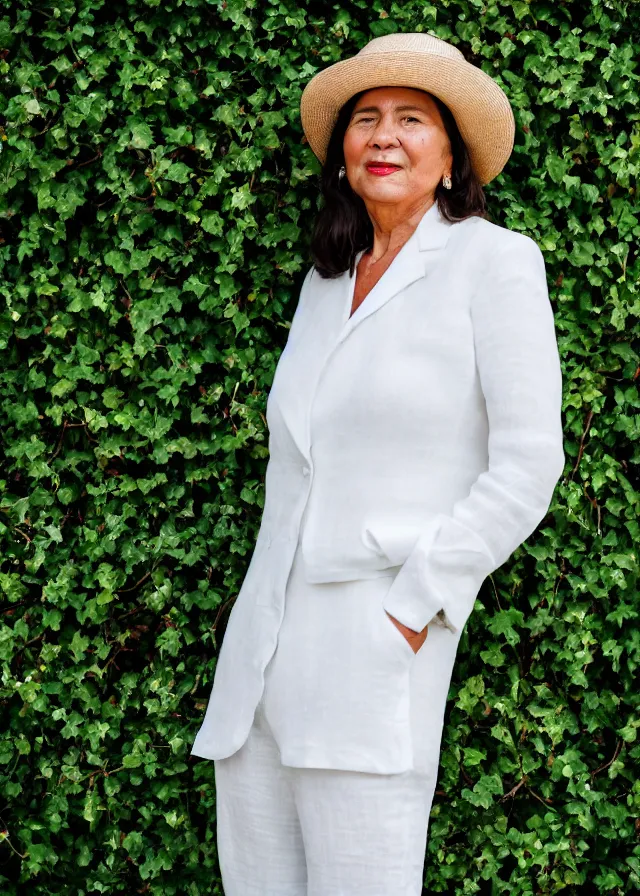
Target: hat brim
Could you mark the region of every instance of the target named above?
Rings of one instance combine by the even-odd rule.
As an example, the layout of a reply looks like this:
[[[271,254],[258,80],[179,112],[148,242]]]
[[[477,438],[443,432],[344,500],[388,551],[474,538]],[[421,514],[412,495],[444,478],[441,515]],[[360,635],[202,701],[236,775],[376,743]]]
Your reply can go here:
[[[482,184],[487,184],[502,171],[513,149],[515,134],[515,122],[510,102],[501,87],[485,72],[465,60],[409,51],[399,53],[395,51],[358,55],[334,64],[315,75],[302,92],[300,110],[302,127],[312,150],[320,162],[324,163],[331,134],[341,108],[350,98],[360,91],[385,86],[409,87],[428,91],[443,101],[453,114],[462,138],[467,148],[474,171]]]

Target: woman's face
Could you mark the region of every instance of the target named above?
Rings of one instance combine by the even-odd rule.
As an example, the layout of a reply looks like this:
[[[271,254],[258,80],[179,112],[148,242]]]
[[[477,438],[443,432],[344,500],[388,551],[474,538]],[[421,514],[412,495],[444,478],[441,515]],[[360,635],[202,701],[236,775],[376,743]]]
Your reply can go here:
[[[367,204],[394,203],[415,206],[434,196],[435,190],[444,174],[451,174],[452,158],[450,143],[437,106],[431,96],[420,90],[401,87],[381,87],[366,91],[356,103],[343,140],[346,175],[351,187]],[[387,167],[374,163],[390,163]]]

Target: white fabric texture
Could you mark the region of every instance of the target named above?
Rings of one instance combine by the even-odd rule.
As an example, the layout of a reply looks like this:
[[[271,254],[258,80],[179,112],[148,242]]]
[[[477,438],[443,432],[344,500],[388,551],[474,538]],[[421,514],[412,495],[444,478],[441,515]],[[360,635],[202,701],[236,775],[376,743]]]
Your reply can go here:
[[[564,465],[561,413],[561,369],[542,253],[532,238],[476,217],[450,224],[434,204],[361,305],[350,315],[355,279],[347,273],[326,281],[312,268],[307,275],[267,401],[269,448],[263,517],[253,556],[229,618],[207,710],[190,753],[214,760],[232,755],[246,740],[265,687],[265,670],[272,657],[280,686],[270,691],[272,717],[285,765],[400,774],[413,769],[435,774],[446,695],[460,637],[484,578],[502,564],[543,520]],[[429,636],[415,656],[382,610],[416,631],[429,624]]]
[[[304,579],[304,564],[299,543],[287,585],[284,614],[275,652],[266,668],[263,697],[270,724],[284,764],[291,767],[324,768],[391,774],[413,769],[429,776],[435,787],[446,702],[459,636],[439,624],[430,626],[427,640],[416,653],[385,612],[382,604],[396,573],[371,579],[310,585]]]
[[[234,755],[215,761],[217,848],[225,896],[420,896],[432,794],[431,780],[412,770],[399,775],[373,775],[359,772],[309,768],[290,768],[280,762],[279,752],[261,701],[246,742]]]

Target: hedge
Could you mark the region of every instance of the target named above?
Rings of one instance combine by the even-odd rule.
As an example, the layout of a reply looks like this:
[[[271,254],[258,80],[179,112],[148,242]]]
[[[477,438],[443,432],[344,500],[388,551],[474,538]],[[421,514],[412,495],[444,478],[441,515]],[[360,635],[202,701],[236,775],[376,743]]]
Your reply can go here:
[[[640,506],[638,384],[640,375],[638,171],[640,163],[640,4],[621,0],[439,0],[344,0],[333,4],[302,0],[57,0],[0,0],[0,222],[0,588],[2,594],[0,640],[0,890],[7,896],[130,894],[201,896],[222,893],[216,854],[214,764],[188,755],[206,705],[225,619],[241,584],[260,522],[267,457],[266,398],[309,261],[308,236],[319,203],[318,166],[302,134],[298,110],[301,90],[316,71],[359,50],[371,37],[395,31],[426,31],[450,41],[501,84],[511,99],[517,123],[515,150],[504,172],[486,188],[492,220],[535,238],[545,257],[563,365],[566,468],[543,524],[484,585],[461,641],[449,698],[425,867],[425,892],[465,894],[631,894],[640,888],[637,671],[640,660],[638,556]]]

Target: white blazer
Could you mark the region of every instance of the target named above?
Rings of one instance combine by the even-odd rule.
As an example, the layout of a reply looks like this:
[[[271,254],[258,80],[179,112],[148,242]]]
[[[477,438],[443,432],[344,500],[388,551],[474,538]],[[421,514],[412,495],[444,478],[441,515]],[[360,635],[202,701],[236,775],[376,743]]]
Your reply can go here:
[[[410,675],[439,677],[440,691],[425,689],[425,723],[434,726],[427,763],[437,761],[441,723],[458,641],[484,578],[504,563],[544,518],[565,462],[561,416],[562,383],[560,362],[542,252],[532,238],[477,217],[450,224],[434,204],[364,301],[350,317],[355,280],[347,271],[336,279],[322,279],[313,267],[308,271],[267,401],[269,448],[263,517],[253,556],[229,618],[207,710],[190,753],[213,760],[231,755],[244,743],[263,692],[264,669],[274,653],[283,616],[286,586],[299,538],[306,583],[365,582],[394,575],[382,592],[382,607],[416,632],[432,622],[425,645],[415,654],[395,642],[401,662],[361,682],[347,713],[333,719],[326,705],[313,733],[318,764],[398,772],[417,765],[410,741],[407,702]],[[346,669],[345,657],[331,651],[320,631],[305,651],[323,650],[328,682],[334,669]],[[367,727],[373,705],[379,703],[390,724]],[[311,764],[311,756],[291,747],[284,764]],[[372,684],[381,678],[396,689],[383,694]]]

